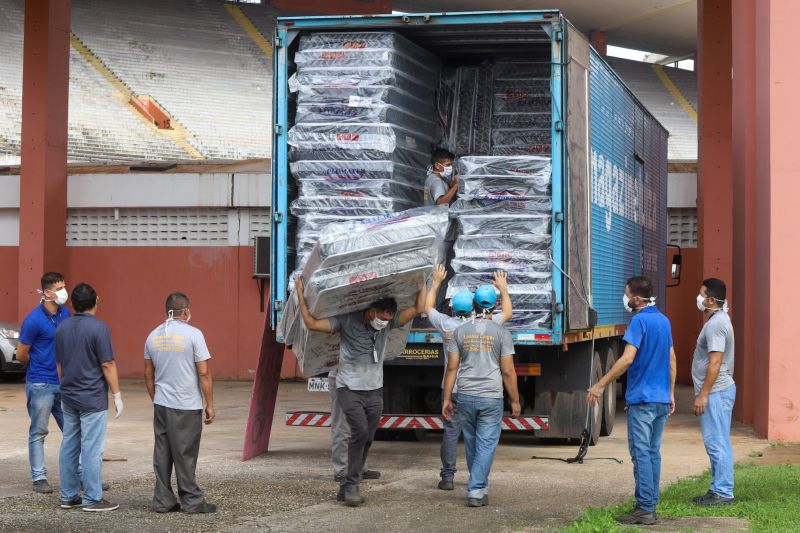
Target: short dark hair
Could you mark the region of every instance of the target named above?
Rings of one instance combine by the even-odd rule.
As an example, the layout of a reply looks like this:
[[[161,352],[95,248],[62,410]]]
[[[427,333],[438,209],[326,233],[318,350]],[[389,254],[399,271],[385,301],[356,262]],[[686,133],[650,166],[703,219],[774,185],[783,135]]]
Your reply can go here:
[[[394,298],[388,297],[376,301],[371,304],[370,307],[375,309],[380,312],[388,311],[394,313],[396,313],[398,306],[396,301]]]
[[[169,295],[166,300],[165,307],[167,314],[171,311],[176,312],[189,308],[190,302],[189,298],[184,293],[180,292],[174,292]]]
[[[74,287],[71,298],[74,310],[78,313],[82,313],[95,307],[97,303],[97,295],[95,289],[86,283],[80,283]]]
[[[57,272],[46,272],[41,278],[41,289],[44,290],[49,289],[57,283],[65,281],[65,279],[63,275]]]
[[[441,148],[436,148],[433,152],[431,156],[431,164],[434,165],[438,163],[443,163],[455,159],[455,155],[451,152],[445,149]]]
[[[625,286],[629,287],[630,291],[633,296],[638,296],[645,299],[650,299],[653,295],[653,288],[650,279],[644,276],[636,276],[628,279]]]
[[[717,278],[709,278],[702,281],[702,286],[706,286],[706,292],[707,296],[713,298],[722,304],[726,299],[726,286],[724,282]]]

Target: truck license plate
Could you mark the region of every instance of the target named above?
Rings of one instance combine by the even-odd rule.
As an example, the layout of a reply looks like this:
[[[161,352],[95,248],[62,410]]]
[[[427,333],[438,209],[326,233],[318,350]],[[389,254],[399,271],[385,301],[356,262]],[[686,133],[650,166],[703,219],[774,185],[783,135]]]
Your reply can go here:
[[[307,390],[311,392],[329,392],[329,381],[327,377],[323,378],[316,377],[308,379]]]

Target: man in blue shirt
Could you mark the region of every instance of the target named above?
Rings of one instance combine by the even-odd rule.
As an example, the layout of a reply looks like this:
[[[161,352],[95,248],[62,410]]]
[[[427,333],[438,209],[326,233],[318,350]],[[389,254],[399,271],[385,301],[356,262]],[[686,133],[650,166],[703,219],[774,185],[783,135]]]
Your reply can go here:
[[[620,376],[628,370],[626,402],[629,448],[634,468],[636,506],[630,513],[616,518],[620,523],[650,525],[657,521],[655,509],[659,499],[659,487],[661,462],[660,447],[666,418],[673,413],[675,408],[674,391],[676,372],[676,358],[672,341],[670,322],[655,306],[651,281],[645,277],[634,277],[627,280],[623,304],[628,312],[636,312],[623,339],[627,344],[622,355],[605,376],[587,391],[587,400],[590,404],[598,404],[605,388],[613,383]]]
[[[41,277],[40,304],[30,312],[23,322],[17,350],[17,359],[26,366],[26,399],[30,422],[28,445],[29,460],[34,491],[41,493],[52,493],[54,489],[48,484],[44,453],[44,441],[48,433],[48,426],[51,413],[59,427],[63,431],[63,419],[59,381],[54,354],[54,339],[57,326],[71,315],[65,305],[68,296],[63,275],[55,272],[48,272]]]

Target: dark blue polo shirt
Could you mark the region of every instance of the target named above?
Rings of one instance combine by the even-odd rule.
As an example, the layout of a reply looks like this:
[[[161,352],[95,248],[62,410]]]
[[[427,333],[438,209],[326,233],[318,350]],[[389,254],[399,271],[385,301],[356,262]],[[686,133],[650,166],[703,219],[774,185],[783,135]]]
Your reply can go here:
[[[670,321],[655,307],[651,306],[638,311],[628,327],[623,340],[637,348],[637,353],[633,363],[628,370],[626,397],[626,403],[630,405],[644,403],[671,403],[670,386],[670,350],[673,346]]]
[[[70,317],[70,311],[64,306],[60,306],[55,314],[51,315],[42,303],[30,312],[23,322],[20,333],[19,342],[30,346],[30,359],[26,371],[26,380],[30,383],[38,383],[59,384],[59,381],[54,354],[54,341],[56,329],[61,322]]]
[[[84,412],[104,411],[108,409],[108,388],[102,369],[102,363],[114,360],[110,331],[106,325],[92,315],[79,313],[63,322],[57,329],[55,339],[55,358],[61,365],[61,389],[62,401],[71,408]]]

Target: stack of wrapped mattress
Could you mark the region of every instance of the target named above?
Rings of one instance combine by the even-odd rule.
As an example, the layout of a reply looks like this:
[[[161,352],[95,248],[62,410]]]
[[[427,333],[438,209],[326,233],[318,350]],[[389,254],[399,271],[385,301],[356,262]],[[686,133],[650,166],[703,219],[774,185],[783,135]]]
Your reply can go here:
[[[451,218],[458,222],[459,232],[454,248],[454,258],[451,263],[455,276],[448,282],[447,298],[451,298],[461,288],[473,289],[479,284],[490,283],[495,270],[502,269],[508,273],[508,282],[513,311],[513,318],[507,325],[513,329],[549,328],[552,322],[552,285],[550,256],[551,240],[551,162],[549,157],[537,156],[468,156],[458,159],[458,172],[460,178],[459,199],[450,207]]]
[[[288,135],[290,170],[298,185],[298,198],[291,203],[291,213],[297,217],[297,269],[303,268],[322,227],[327,224],[360,219],[396,212],[423,204],[424,173],[435,141],[438,137],[434,104],[440,66],[436,57],[393,32],[365,32],[361,33],[317,33],[301,37],[295,60],[297,71],[290,81],[290,90],[297,93],[296,120]]]
[[[551,112],[550,63],[496,63],[493,68],[493,86],[491,148],[491,155],[551,154]]]
[[[350,220],[325,226],[308,257],[302,273],[304,281],[304,296],[311,314],[317,318],[326,318],[365,309],[374,301],[387,297],[395,298],[400,310],[414,305],[419,288],[440,259],[442,242],[448,221],[448,214],[445,208],[435,206],[411,209],[407,211],[360,220]],[[339,336],[307,331],[300,317],[296,295],[292,291],[278,329],[278,335],[288,345],[292,346],[304,375],[315,375],[326,371],[337,364],[339,353]],[[410,324],[391,332],[387,346],[386,358],[396,357],[404,348]]]

